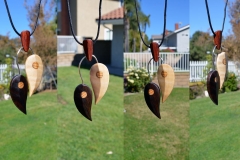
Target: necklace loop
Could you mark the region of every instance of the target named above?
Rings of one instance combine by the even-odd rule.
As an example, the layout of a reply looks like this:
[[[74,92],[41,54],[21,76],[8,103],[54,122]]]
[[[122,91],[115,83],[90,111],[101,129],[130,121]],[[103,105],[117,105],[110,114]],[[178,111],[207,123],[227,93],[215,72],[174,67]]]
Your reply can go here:
[[[162,39],[159,45],[157,46],[160,47],[161,46],[163,42],[165,37],[166,23],[166,18],[167,4],[167,0],[165,0],[164,13],[164,22],[163,33],[162,33],[163,35]],[[141,39],[145,45],[146,46],[149,48],[150,48],[150,45],[147,45],[142,36],[142,35],[139,22],[138,13],[136,1],[137,0],[133,0],[135,1],[135,7],[137,19],[137,22],[138,26]]]
[[[8,15],[11,25],[16,34],[21,37],[21,35],[16,29],[12,20],[12,19],[9,9],[7,2],[7,0],[4,0]],[[41,4],[41,0],[39,2],[38,12],[35,25],[33,30],[30,34],[30,37],[35,31],[37,26],[40,10]]]

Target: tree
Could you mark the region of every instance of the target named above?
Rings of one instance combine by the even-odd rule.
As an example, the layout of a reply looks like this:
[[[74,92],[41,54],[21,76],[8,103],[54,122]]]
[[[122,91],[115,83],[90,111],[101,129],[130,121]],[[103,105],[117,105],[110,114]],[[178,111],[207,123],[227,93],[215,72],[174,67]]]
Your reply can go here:
[[[190,40],[190,61],[197,61],[206,60],[206,53],[210,52],[211,55],[214,46],[213,41],[213,37],[209,35],[209,32],[196,31],[192,36]]]
[[[136,15],[135,6],[134,0],[125,0],[124,2],[125,16],[124,14],[125,32],[125,52],[132,51],[133,51],[135,47],[135,51],[139,51],[141,47],[140,46],[141,41],[139,40],[137,40],[139,36],[138,29],[137,19]],[[140,4],[138,0],[136,0],[138,12],[140,26],[142,30],[143,29],[146,27],[147,24],[149,27],[150,23],[150,15],[146,16],[141,10],[141,8]],[[146,41],[148,44],[148,37],[144,36],[143,36],[145,40],[147,37],[147,41]],[[148,48],[145,46],[143,46],[143,50]]]
[[[38,54],[41,58],[43,62],[44,66],[44,75],[43,80],[49,82],[54,81],[56,87],[56,79],[57,57],[57,46],[56,31],[57,27],[56,4],[56,0],[42,0],[42,5],[41,3],[39,18],[38,22],[37,27],[33,35],[33,37],[31,41],[31,46],[35,54]],[[27,9],[28,13],[28,19],[30,28],[33,30],[35,25],[37,15],[38,11],[39,0],[35,0],[33,5],[32,6],[28,5],[28,1],[26,0],[25,1],[25,8]]]

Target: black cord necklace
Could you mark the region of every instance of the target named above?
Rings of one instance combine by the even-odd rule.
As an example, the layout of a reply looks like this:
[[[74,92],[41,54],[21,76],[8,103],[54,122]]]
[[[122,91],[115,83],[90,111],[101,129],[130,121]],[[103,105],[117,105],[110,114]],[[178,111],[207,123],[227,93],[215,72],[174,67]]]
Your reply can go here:
[[[154,43],[156,42],[151,42],[150,45],[147,45],[142,36],[142,35],[139,22],[138,13],[137,7],[136,0],[134,0],[135,2],[135,7],[137,18],[137,22],[138,26],[141,39],[145,45],[146,46],[151,49],[151,50],[153,57],[154,61],[157,62],[159,58],[158,59],[159,55],[159,48],[162,44],[164,40],[165,36],[166,24],[166,18],[167,4],[167,0],[165,0],[164,13],[164,24],[162,36],[162,40],[161,40],[160,44]]]
[[[222,26],[222,30],[217,30],[219,31],[214,32],[211,22],[210,14],[207,0],[205,0],[205,2],[207,13],[209,24],[212,34],[213,32],[214,40],[214,44],[215,44],[217,49],[219,50],[221,47],[222,31],[223,33],[225,21],[226,15],[226,11],[228,0],[226,0],[226,1],[224,9],[224,16]]]
[[[21,41],[23,49],[26,52],[28,52],[30,44],[30,36],[34,33],[36,29],[39,16],[41,4],[41,0],[39,2],[38,12],[36,20],[35,25],[32,32],[30,33],[28,30],[22,31],[20,34],[15,27],[13,22],[12,19],[9,9],[8,5],[7,0],[4,0],[8,15],[11,25],[14,31],[17,35],[21,37]]]
[[[68,13],[70,22],[70,26],[72,34],[74,38],[77,43],[83,46],[86,57],[88,61],[91,61],[92,60],[93,50],[93,44],[95,44],[98,38],[100,29],[101,17],[101,8],[102,0],[100,0],[99,5],[99,16],[98,25],[97,34],[95,40],[87,39],[84,40],[83,43],[79,42],[77,38],[76,37],[75,33],[73,29],[72,20],[70,11],[70,7],[69,0],[67,0],[68,9]]]

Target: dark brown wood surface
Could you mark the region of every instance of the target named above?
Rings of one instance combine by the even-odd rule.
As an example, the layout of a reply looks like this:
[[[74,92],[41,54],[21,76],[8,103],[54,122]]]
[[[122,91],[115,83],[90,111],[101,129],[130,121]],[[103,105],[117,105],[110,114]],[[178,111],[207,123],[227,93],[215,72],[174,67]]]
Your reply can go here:
[[[210,71],[208,74],[207,81],[207,90],[210,98],[217,106],[218,104],[218,95],[220,84],[220,78],[218,72],[216,70],[212,70],[214,71]]]
[[[220,50],[221,48],[222,35],[222,31],[220,30],[219,30],[215,32],[214,41],[215,46],[216,44],[216,49]]]
[[[151,52],[154,60],[156,62],[158,62],[159,58],[159,47],[157,43],[155,42],[151,42],[150,45]]]
[[[21,33],[21,41],[23,49],[25,52],[28,52],[30,44],[30,32],[27,30],[23,31]]]
[[[85,117],[91,121],[92,121],[91,114],[92,98],[92,92],[90,88],[88,86],[84,84],[81,84],[77,86],[74,92],[74,101],[77,108],[80,113]]]
[[[91,61],[92,60],[93,50],[93,41],[90,39],[85,39],[83,42],[83,46],[85,54],[86,57],[88,61]]]
[[[10,93],[12,100],[17,108],[22,112],[25,114],[27,114],[26,109],[27,96],[28,90],[28,83],[25,77],[21,75],[17,75],[13,77],[10,83]]]
[[[145,101],[147,105],[154,115],[155,115],[160,119],[161,119],[160,112],[160,90],[159,86],[154,83],[150,82],[152,83],[148,83],[145,87],[144,92]]]

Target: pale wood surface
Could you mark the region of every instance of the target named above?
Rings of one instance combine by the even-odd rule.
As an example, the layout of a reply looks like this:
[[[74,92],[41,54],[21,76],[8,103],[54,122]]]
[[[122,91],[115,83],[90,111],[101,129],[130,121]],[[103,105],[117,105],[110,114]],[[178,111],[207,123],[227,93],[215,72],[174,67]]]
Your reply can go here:
[[[222,86],[224,82],[226,76],[227,70],[227,58],[225,52],[220,52],[222,53],[218,54],[217,61],[217,69],[220,79],[220,88],[218,89],[222,88]]]
[[[109,72],[107,68],[104,64],[101,63],[97,63],[93,65],[90,70],[90,79],[92,87],[94,92],[95,98],[95,104],[97,104],[101,99],[104,95],[107,90],[109,82]]]
[[[35,92],[39,85],[41,81],[43,72],[43,64],[41,58],[37,55],[35,54],[28,57],[25,63],[25,67],[27,78],[29,85],[29,96],[30,96]]]
[[[175,75],[173,70],[171,66],[167,64],[163,64],[159,66],[157,74],[159,84],[160,88],[160,89],[162,92],[162,102],[163,102],[167,99],[171,92],[173,88],[175,80]]]

